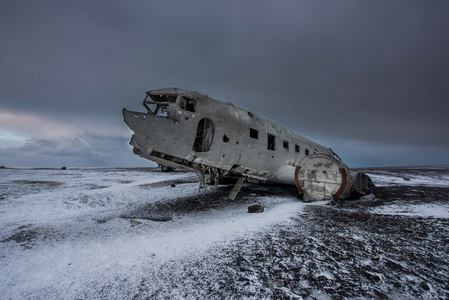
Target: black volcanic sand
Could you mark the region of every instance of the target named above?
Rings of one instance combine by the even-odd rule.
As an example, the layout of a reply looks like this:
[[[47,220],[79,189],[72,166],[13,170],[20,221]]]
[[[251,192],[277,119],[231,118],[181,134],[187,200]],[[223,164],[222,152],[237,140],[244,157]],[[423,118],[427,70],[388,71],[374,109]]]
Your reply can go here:
[[[306,206],[305,213],[297,216],[292,223],[275,226],[266,231],[235,241],[229,247],[213,249],[207,257],[196,260],[168,263],[161,268],[160,274],[169,273],[170,278],[165,287],[153,286],[151,281],[142,281],[139,293],[134,296],[144,295],[151,298],[172,296],[189,297],[188,291],[196,290],[199,297],[220,298],[335,299],[373,298],[378,299],[449,299],[449,219],[411,216],[371,214],[370,209],[389,204],[447,204],[449,200],[449,187],[407,186],[394,185],[375,188],[375,197],[366,197],[359,200],[348,200],[330,205]],[[163,211],[200,210],[214,208],[230,204],[225,198],[230,188],[221,187],[210,193],[206,193],[196,199],[179,198],[175,207],[152,207]],[[275,196],[296,191],[290,187],[246,185],[235,201],[252,204],[252,195]],[[390,173],[402,174],[403,169],[388,169]],[[413,172],[427,173],[431,171],[422,169]]]
[[[77,298],[106,298],[114,293],[117,285],[132,299],[193,298],[224,299],[368,299],[449,299],[449,219],[417,216],[374,214],[373,209],[393,204],[397,207],[413,204],[439,205],[443,209],[448,209],[449,199],[449,187],[441,184],[449,172],[449,168],[395,169],[368,169],[369,174],[374,174],[404,178],[404,185],[398,184],[376,187],[373,195],[356,200],[347,200],[332,204],[306,205],[303,213],[298,213],[292,222],[277,225],[212,248],[206,254],[164,262],[158,267],[150,268],[142,275],[137,289],[127,290],[128,278],[119,278],[110,286],[99,286],[94,294],[85,294],[80,290]],[[289,186],[245,184],[235,201],[230,201],[226,197],[233,186],[212,187],[193,196],[170,195],[170,187],[197,182],[194,175],[180,180],[168,180],[140,186],[149,192],[156,187],[166,187],[171,198],[155,203],[147,203],[122,214],[121,218],[139,218],[157,221],[170,221],[174,215],[188,215],[199,211],[216,210],[230,206],[252,205],[261,197],[273,197],[297,195],[296,187]],[[1,242],[15,241],[27,249],[33,248],[33,241],[56,235],[27,228],[20,228],[19,232]],[[414,185],[411,177],[420,175],[438,179],[440,187]],[[24,182],[31,192],[43,184],[58,186],[58,182]],[[110,219],[96,220],[102,224]]]

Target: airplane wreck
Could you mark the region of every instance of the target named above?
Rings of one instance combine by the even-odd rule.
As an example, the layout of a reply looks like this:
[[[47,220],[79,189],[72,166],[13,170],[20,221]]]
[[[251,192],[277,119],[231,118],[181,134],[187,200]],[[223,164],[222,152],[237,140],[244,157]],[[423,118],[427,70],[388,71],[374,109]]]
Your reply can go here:
[[[229,199],[235,199],[243,183],[248,179],[260,181],[295,185],[305,201],[330,200],[339,200],[369,194],[374,186],[369,176],[364,173],[351,171],[330,148],[323,146],[268,119],[228,102],[219,101],[201,93],[177,88],[166,88],[148,91],[143,102],[146,112],[136,112],[123,109],[124,121],[134,133],[130,142],[134,153],[162,165],[182,170],[193,171],[198,175],[201,187],[210,182],[215,184],[233,179],[237,182],[229,195]]]

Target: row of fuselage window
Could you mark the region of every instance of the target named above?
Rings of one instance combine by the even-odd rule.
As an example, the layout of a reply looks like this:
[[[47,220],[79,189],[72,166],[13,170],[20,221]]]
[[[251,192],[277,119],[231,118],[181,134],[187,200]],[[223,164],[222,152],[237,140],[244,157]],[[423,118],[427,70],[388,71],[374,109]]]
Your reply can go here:
[[[267,149],[273,151],[277,150],[276,149],[276,136],[269,133],[267,133]],[[251,128],[250,129],[250,137],[256,139],[258,139],[259,133],[259,131],[255,129]],[[283,147],[287,150],[289,150],[289,142],[285,140],[283,140]],[[295,145],[295,152],[300,153],[300,146],[296,144]],[[305,155],[309,155],[309,149],[305,148]]]

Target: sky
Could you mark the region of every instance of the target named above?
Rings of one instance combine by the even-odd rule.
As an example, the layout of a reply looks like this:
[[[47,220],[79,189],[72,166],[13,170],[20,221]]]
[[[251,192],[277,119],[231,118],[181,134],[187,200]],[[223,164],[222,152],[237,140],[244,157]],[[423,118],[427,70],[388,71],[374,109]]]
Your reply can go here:
[[[339,0],[306,1],[294,0],[266,1],[114,1],[41,1],[1,0],[0,9],[0,166],[18,167],[146,167],[154,164],[133,154],[129,141],[132,134],[123,121],[121,109],[145,111],[141,104],[146,91],[166,87],[177,87],[202,92],[216,99],[228,101],[273,120],[307,137],[333,149],[349,167],[406,166],[449,164],[449,1],[361,1]]]

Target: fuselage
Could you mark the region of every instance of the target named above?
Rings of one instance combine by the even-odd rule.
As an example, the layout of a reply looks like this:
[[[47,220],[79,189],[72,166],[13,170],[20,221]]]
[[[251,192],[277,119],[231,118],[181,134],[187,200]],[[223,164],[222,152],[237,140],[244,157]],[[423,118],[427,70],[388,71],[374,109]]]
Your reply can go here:
[[[266,181],[295,184],[295,168],[304,157],[317,153],[321,153],[332,156],[333,151],[273,121],[228,102],[219,101],[201,93],[175,88],[167,88],[147,92],[147,97],[144,102],[147,112],[135,112],[124,109],[123,114],[126,123],[134,133],[130,143],[134,148],[134,153],[153,161],[177,168],[191,170],[203,174],[214,174],[218,176],[235,175]]]

